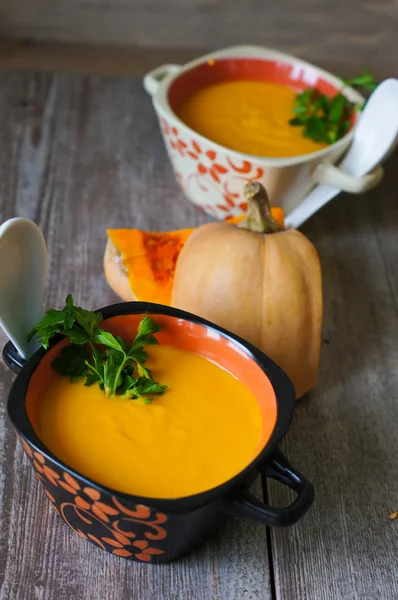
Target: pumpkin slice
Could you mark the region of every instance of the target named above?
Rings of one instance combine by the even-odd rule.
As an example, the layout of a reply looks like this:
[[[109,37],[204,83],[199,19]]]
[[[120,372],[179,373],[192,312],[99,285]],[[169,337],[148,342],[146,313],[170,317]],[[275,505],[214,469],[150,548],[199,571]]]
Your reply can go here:
[[[108,241],[105,252],[104,263],[105,275],[110,287],[125,301],[137,300],[147,301],[170,305],[174,273],[177,260],[181,250],[193,229],[185,229],[163,233],[151,232],[146,232],[136,229],[117,229],[108,231]]]
[[[190,228],[167,232],[146,232],[136,229],[107,229],[108,239],[104,257],[104,272],[109,285],[120,298],[126,301],[132,301],[137,300],[155,302],[161,304],[170,305],[175,268],[179,255],[188,238],[195,229]],[[284,228],[284,216],[281,208],[276,207],[271,209],[274,217]],[[238,224],[245,216],[241,215],[227,220],[229,223]]]

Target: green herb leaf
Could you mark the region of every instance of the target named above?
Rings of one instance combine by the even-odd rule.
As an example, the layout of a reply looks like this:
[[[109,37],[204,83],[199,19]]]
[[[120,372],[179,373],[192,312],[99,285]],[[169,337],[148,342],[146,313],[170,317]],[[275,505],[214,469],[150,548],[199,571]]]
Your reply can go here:
[[[70,338],[71,343],[75,344],[80,345],[84,344],[90,341],[90,338],[86,332],[79,329],[75,327],[70,328],[72,329],[63,329],[62,334]]]
[[[159,383],[151,379],[148,379],[144,377],[138,377],[135,383],[135,389],[138,394],[163,394],[167,387],[167,386],[159,384]]]
[[[297,103],[292,112],[298,116],[305,116],[307,111],[307,106],[302,104],[299,104]]]
[[[46,348],[48,347],[48,342],[55,333],[58,333],[62,325],[67,314],[61,310],[50,309],[39,323],[28,332],[27,339],[29,342],[37,333],[39,342]]]
[[[363,108],[351,103],[340,90],[332,97],[327,96],[316,89],[311,87],[297,94],[295,104],[292,110],[294,117],[289,121],[289,125],[302,127],[303,136],[318,142],[331,144],[342,138],[350,128],[354,112]],[[342,80],[344,84],[342,89],[348,85],[367,89],[373,92],[377,84],[370,72],[366,71],[361,76],[348,80]]]
[[[301,126],[305,124],[305,120],[307,120],[303,117],[296,117],[289,120],[289,124],[293,126]]]
[[[118,340],[110,332],[99,330],[95,337],[95,342],[106,346],[114,349],[124,354],[124,350],[122,346]]]
[[[144,364],[146,361],[149,355],[148,354],[142,347],[138,347],[138,348],[130,350],[127,356],[138,364]]]
[[[310,87],[308,88],[302,92],[297,94],[297,98],[298,102],[304,105],[304,104],[308,104],[311,100],[314,90],[315,89]]]
[[[86,375],[86,380],[84,384],[86,386],[90,386],[95,383],[100,381],[100,378],[97,373],[93,372],[91,372]]]
[[[328,115],[328,120],[332,122],[336,122],[340,121],[343,115],[344,111],[347,101],[345,97],[341,94],[337,94],[330,102],[330,105]]]
[[[121,373],[123,364],[123,354],[119,357],[115,355],[111,355],[104,363],[104,376],[103,376],[105,392],[107,396],[113,396],[115,393],[118,386],[122,384],[123,378]]]
[[[127,354],[130,348],[130,343],[126,342],[121,336],[115,336],[115,338],[119,343],[125,353]]]
[[[309,137],[315,141],[324,141],[326,134],[326,123],[314,115],[307,120],[303,133],[305,137]]]
[[[145,367],[141,364],[138,363],[137,366],[138,375],[141,377],[147,378],[148,379],[152,379],[152,375],[150,370]]]
[[[346,121],[345,121],[340,124],[339,134],[341,138],[349,129],[350,125],[350,123]]]
[[[59,325],[53,325],[55,326],[50,326],[48,327],[44,330],[37,333],[37,341],[46,349],[48,348],[51,340],[53,336],[57,334],[59,330]],[[33,335],[28,339],[32,339],[32,338],[35,334],[34,332]]]
[[[85,348],[78,345],[72,344],[63,348],[62,349],[59,356],[54,359],[51,364],[55,371],[62,375],[69,376],[71,380],[74,379],[83,377],[87,371],[86,359],[87,359]]]
[[[365,69],[363,74],[357,77],[350,79],[343,80],[346,86],[366,89],[370,91],[374,91],[378,84],[374,78],[369,71]]]
[[[124,373],[123,380],[121,384],[118,389],[118,393],[122,396],[124,396],[128,390],[134,386],[135,381],[130,375],[125,372]]]
[[[133,365],[133,364],[126,363],[125,368],[124,366],[124,371],[126,375],[132,376],[134,373],[135,369]]]
[[[323,111],[324,115],[326,115],[329,113],[333,99],[328,97],[328,96],[321,94],[319,97],[319,101],[320,107]]]
[[[95,350],[93,353],[93,364],[86,360],[86,364],[90,372],[87,374],[86,381],[85,385],[91,385],[91,382],[98,381],[101,389],[104,389],[104,369],[102,356],[99,351]]]
[[[136,346],[143,343],[147,344],[149,342],[147,341],[151,335],[160,331],[160,327],[155,321],[155,320],[147,315],[145,315],[139,324],[138,328],[138,332],[134,342],[135,347]],[[152,343],[157,343],[157,339],[153,338],[156,341]]]
[[[166,388],[153,380],[151,371],[143,366],[149,355],[143,347],[159,343],[153,334],[161,330],[154,319],[145,315],[139,324],[136,338],[132,345],[124,341],[122,337],[113,335],[107,331],[100,329],[99,325],[103,319],[102,314],[86,310],[74,305],[72,296],[68,295],[65,302],[65,307],[61,310],[49,309],[43,319],[28,333],[28,340],[35,335],[46,349],[53,336],[59,334],[69,338],[71,344],[62,349],[60,355],[53,360],[52,366],[60,374],[69,376],[71,381],[84,377],[86,387],[97,383],[107,396],[111,397],[118,393],[124,397],[141,398],[147,403],[151,401],[146,394],[162,394]],[[106,346],[103,351],[97,345]],[[89,348],[91,357],[86,353]],[[137,377],[133,378],[136,371]]]
[[[160,384],[152,379],[148,379],[145,377],[139,377],[135,380],[130,377],[127,377],[128,385],[123,385],[121,392],[123,398],[131,399],[135,399],[139,398],[143,400],[148,404],[148,400],[152,401],[152,399],[146,398],[146,395],[151,394],[162,395],[168,387]]]
[[[91,337],[93,337],[97,328],[98,328],[98,324],[102,321],[102,317],[101,313],[96,313],[74,306],[73,309],[73,314],[76,321],[88,334]]]
[[[73,328],[75,320],[73,314],[71,313],[66,313],[65,316],[64,322],[63,324],[64,330],[70,330]]]
[[[102,319],[101,313],[96,313],[82,309],[73,305],[73,298],[69,294],[66,299],[65,306],[62,310],[53,309],[49,309],[41,321],[28,333],[27,338],[29,342],[37,333],[39,343],[47,348],[52,337],[58,333],[71,338],[72,330],[77,343],[84,343],[82,337],[79,333],[83,334],[86,333],[86,337],[84,341],[90,340]]]

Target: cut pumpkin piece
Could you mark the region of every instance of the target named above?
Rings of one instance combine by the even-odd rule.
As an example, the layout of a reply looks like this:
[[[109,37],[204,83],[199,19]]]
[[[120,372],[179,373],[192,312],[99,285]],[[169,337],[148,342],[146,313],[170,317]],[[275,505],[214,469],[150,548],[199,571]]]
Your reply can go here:
[[[104,272],[108,283],[115,293],[122,299],[126,301],[147,301],[166,305],[170,305],[176,264],[180,253],[188,238],[195,229],[191,228],[167,232],[146,232],[136,229],[107,229],[108,239],[104,257]],[[272,208],[273,217],[284,227],[284,220],[282,208]],[[226,220],[233,224],[239,223],[244,217],[244,215]]]
[[[136,229],[117,229],[108,231],[108,240],[104,260],[104,269],[106,278],[110,286],[122,299],[127,301],[138,300],[153,302],[170,305],[175,266],[180,252],[193,229],[186,229],[163,233],[146,232]]]

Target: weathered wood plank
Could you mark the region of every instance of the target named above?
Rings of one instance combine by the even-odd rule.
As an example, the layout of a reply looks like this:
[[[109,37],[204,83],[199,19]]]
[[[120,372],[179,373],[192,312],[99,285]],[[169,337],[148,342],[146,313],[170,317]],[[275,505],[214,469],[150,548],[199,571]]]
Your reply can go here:
[[[398,521],[389,521],[389,513],[398,507],[398,468],[396,453],[398,439],[397,410],[398,369],[397,268],[398,263],[397,154],[390,159],[385,180],[377,190],[360,197],[342,196],[315,216],[302,229],[317,245],[323,266],[325,310],[323,347],[318,388],[298,405],[294,424],[284,444],[286,451],[314,483],[317,491],[316,504],[303,521],[291,530],[274,532],[272,536],[277,597],[325,600],[395,600],[398,596],[398,582],[395,571],[398,546]],[[281,488],[270,485],[270,499],[276,503],[286,502],[287,496]]]
[[[78,43],[72,43],[41,41],[37,42],[0,39],[0,68],[14,70],[45,70],[55,72],[66,72],[76,74],[101,75],[141,76],[159,65],[173,63],[182,65],[222,45],[209,41],[205,47],[152,47]],[[322,42],[315,46],[295,45],[287,43],[283,45],[277,43],[275,47],[292,53],[317,64],[323,68],[339,75],[349,77],[361,72],[366,64],[378,80],[398,74],[394,56],[385,45],[381,45],[378,51],[369,55],[359,46],[349,50],[350,61],[347,61],[346,52],[336,53],[324,48]],[[262,40],[261,45],[271,45],[268,41]],[[343,46],[348,51],[349,46]]]
[[[146,48],[134,46],[81,44],[75,43],[45,42],[29,42],[14,40],[0,39],[0,68],[12,70],[45,70],[55,72],[67,72],[75,74],[125,76],[140,76],[161,64],[168,63],[183,64],[203,54],[203,49],[183,48]]]
[[[397,303],[398,213],[395,191],[398,185],[395,155],[389,163],[385,183],[365,197],[340,197],[302,228],[317,245],[324,268],[325,308],[325,340],[318,390],[298,405],[295,423],[284,445],[287,454],[317,486],[317,503],[305,519],[293,529],[275,532],[272,537],[277,598],[301,600],[396,599],[398,592],[394,571],[398,537],[396,523],[388,520],[388,513],[397,507],[395,449],[398,435],[394,417],[398,358]],[[21,74],[0,75],[0,221],[15,215],[32,217],[44,231],[50,251],[50,281],[46,298],[47,304],[61,304],[67,291],[72,291],[78,301],[95,308],[117,300],[103,280],[101,263],[106,226],[116,227],[127,222],[140,227],[165,229],[201,223],[204,218],[181,197],[167,161],[152,110],[139,81]],[[1,522],[0,551],[1,600],[92,598],[173,598],[270,598],[266,542],[262,528],[232,520],[225,532],[194,555],[169,567],[149,568],[109,557],[72,535],[48,508],[19,449],[15,447],[15,436],[5,418],[4,398],[13,378],[1,365],[0,376],[0,462],[0,513]],[[285,492],[273,486],[269,494],[276,503],[287,501]]]
[[[319,1],[303,0],[298,4],[291,0],[282,0],[266,4],[261,0],[248,0],[244,3],[237,0],[167,0],[154,0],[149,3],[145,0],[13,0],[0,0],[0,35],[4,37],[125,45],[175,47],[207,47],[211,48],[240,43],[259,43],[272,47],[291,50],[307,58],[323,59],[332,57],[351,62],[356,55],[371,66],[384,63],[395,54],[398,7],[396,0],[371,0],[365,3],[360,0],[325,0]]]
[[[151,104],[142,88],[141,80],[122,80],[27,74],[2,73],[0,80],[0,222],[15,215],[33,219],[43,231],[49,249],[49,278],[46,295],[46,305],[61,306],[67,292],[72,292],[78,303],[94,308],[118,301],[103,278],[102,257],[106,238],[105,227],[135,226],[156,231],[201,224],[206,218],[182,198],[167,159]],[[221,534],[193,555],[170,566],[154,567],[132,563],[108,555],[83,541],[66,527],[51,509],[16,442],[15,435],[5,416],[5,399],[12,380],[11,374],[0,363],[0,600],[69,600],[73,599],[122,600],[183,599],[270,600],[270,588],[265,529],[243,521],[232,520]],[[6,341],[2,333],[0,345]]]

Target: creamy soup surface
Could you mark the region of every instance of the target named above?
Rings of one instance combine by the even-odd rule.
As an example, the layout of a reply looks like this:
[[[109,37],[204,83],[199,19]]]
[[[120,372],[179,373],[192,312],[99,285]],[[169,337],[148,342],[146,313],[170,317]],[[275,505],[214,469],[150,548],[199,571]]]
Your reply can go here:
[[[243,153],[266,157],[283,157],[296,156],[316,152],[327,145],[303,137],[302,128],[289,125],[289,120],[294,116],[292,112],[297,92],[285,86],[270,82],[246,80],[235,80],[213,84],[199,90],[182,103],[176,112],[179,118],[192,129],[209,139],[221,145]]]
[[[235,475],[248,465],[258,452],[262,434],[262,418],[259,406],[253,394],[238,380],[229,373],[203,357],[188,351],[169,346],[161,345],[150,348],[150,358],[147,363],[155,379],[169,386],[164,396],[155,396],[153,402],[147,406],[140,400],[125,400],[120,397],[107,398],[96,384],[85,388],[82,382],[70,383],[68,378],[57,376],[41,401],[38,416],[38,435],[49,449],[66,464],[94,481],[122,492],[151,497],[175,498],[198,493],[219,485]]]

